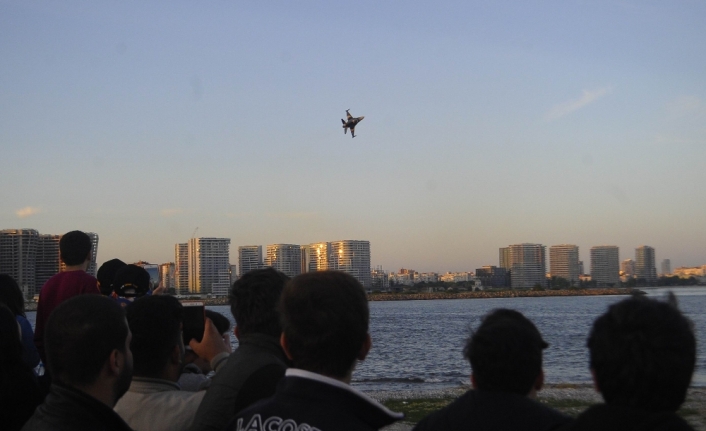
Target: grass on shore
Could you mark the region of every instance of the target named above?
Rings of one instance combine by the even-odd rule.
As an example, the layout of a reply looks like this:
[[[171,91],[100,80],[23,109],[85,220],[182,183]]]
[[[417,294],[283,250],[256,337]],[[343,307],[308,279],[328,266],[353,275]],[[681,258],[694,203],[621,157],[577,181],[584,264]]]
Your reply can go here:
[[[428,415],[450,404],[456,397],[445,397],[443,398],[436,398],[396,399],[387,400],[383,402],[386,407],[397,412],[403,412],[405,415],[403,422],[411,424],[415,424]],[[570,416],[575,417],[595,403],[584,400],[568,398],[549,398],[538,400],[543,404],[560,411]],[[701,413],[696,409],[687,407],[682,407],[677,413],[683,417],[696,416]]]

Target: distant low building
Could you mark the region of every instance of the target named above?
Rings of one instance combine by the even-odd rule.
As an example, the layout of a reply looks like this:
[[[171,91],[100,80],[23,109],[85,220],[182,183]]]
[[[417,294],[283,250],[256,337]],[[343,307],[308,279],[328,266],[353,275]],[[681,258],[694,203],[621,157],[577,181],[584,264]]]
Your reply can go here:
[[[510,287],[511,280],[510,279],[510,273],[504,268],[493,266],[484,266],[481,268],[476,269],[475,275],[483,287],[496,287],[494,288]]]

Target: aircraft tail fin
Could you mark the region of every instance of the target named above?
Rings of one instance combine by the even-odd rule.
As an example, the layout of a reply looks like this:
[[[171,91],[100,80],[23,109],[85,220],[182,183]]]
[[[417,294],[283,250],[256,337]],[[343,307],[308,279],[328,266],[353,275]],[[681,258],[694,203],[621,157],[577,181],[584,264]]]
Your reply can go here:
[[[343,125],[344,124],[345,125],[346,124],[345,120],[341,119]]]

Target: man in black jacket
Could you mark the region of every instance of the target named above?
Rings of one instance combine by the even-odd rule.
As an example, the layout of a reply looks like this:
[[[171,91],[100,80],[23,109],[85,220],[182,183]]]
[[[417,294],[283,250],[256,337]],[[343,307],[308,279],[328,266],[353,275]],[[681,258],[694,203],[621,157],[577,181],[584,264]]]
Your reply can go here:
[[[469,391],[446,407],[426,417],[416,426],[414,430],[469,430],[480,431],[503,430],[542,431],[554,429],[569,422],[570,418],[535,401],[536,394],[543,386],[544,376],[542,368],[542,350],[548,346],[533,323],[516,310],[498,309],[485,316],[481,324],[468,340],[463,353],[472,366],[471,382],[474,389]]]
[[[595,321],[588,339],[590,354],[590,366],[596,389],[603,396],[605,403],[591,407],[581,414],[567,430],[636,431],[659,430],[680,431],[694,430],[687,422],[675,413],[684,401],[694,369],[696,356],[696,344],[691,322],[677,309],[675,297],[670,294],[668,303],[637,296],[622,301],[609,307],[608,311]]]
[[[192,431],[221,431],[235,415],[239,411],[257,401],[272,395],[278,382],[284,375],[287,365],[287,360],[278,340],[281,333],[280,316],[277,308],[282,290],[289,278],[283,273],[272,268],[265,268],[248,272],[235,282],[230,290],[230,300],[231,310],[236,322],[234,333],[239,342],[239,347],[230,356],[214,377],[206,394],[197,411]]]
[[[403,415],[391,411],[362,393],[350,387],[351,375],[357,360],[364,360],[371,346],[371,340],[368,332],[369,312],[366,294],[361,284],[349,274],[336,271],[324,271],[303,274],[294,278],[283,290],[280,306],[282,316],[283,330],[280,341],[284,350],[294,367],[287,370],[285,378],[278,385],[276,394],[270,398],[259,402],[239,413],[234,421],[228,426],[227,430],[272,430],[367,431],[375,430],[401,419]]]
[[[130,349],[131,336],[122,307],[112,299],[99,295],[80,295],[63,302],[52,313],[47,323],[44,341],[49,370],[54,380],[49,394],[24,427],[22,431],[59,431],[63,430],[130,431],[129,427],[113,410],[115,403],[127,390],[131,382],[133,361]]]

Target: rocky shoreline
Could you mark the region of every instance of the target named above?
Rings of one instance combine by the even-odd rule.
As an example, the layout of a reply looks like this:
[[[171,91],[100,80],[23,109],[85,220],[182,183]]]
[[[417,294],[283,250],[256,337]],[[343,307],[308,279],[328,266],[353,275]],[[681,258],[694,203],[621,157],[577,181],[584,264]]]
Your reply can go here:
[[[449,292],[415,293],[374,293],[368,295],[369,301],[396,301],[419,300],[460,299],[477,299],[500,298],[529,297],[585,296],[618,295],[626,295],[645,293],[637,289],[623,288],[593,288],[588,289],[546,290],[514,290],[480,291],[459,292],[455,293]],[[218,297],[220,298],[190,299],[182,299],[182,301],[187,301],[194,300],[201,301],[208,306],[214,306],[229,305],[228,297]],[[37,304],[34,301],[25,303],[25,311],[36,311]]]

